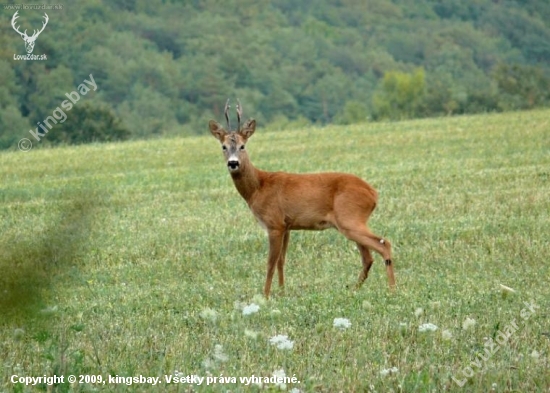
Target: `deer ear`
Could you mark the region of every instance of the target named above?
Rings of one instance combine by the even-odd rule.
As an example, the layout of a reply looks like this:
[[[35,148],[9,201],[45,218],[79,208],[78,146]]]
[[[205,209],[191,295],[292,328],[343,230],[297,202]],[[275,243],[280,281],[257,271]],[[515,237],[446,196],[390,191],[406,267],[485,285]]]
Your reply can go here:
[[[249,119],[245,124],[240,132],[241,136],[246,140],[251,137],[254,133],[255,132],[256,122],[254,119]]]
[[[214,137],[223,143],[224,138],[227,133],[220,124],[213,120],[209,120],[209,127],[210,131]]]

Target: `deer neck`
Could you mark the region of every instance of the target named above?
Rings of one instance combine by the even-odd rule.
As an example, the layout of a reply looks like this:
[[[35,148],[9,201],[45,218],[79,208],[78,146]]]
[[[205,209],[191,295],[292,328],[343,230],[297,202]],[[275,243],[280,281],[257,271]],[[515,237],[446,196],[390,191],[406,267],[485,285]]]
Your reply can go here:
[[[259,189],[261,184],[260,177],[261,175],[259,170],[255,168],[248,158],[241,161],[241,170],[236,173],[231,173],[232,179],[237,190],[244,199],[249,203],[254,193]]]

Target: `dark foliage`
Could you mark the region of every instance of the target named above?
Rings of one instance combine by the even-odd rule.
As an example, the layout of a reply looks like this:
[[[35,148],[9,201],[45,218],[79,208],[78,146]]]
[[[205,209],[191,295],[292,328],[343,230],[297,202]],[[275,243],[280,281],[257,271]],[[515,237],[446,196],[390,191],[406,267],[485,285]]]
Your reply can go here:
[[[305,124],[342,123],[381,119],[394,119],[531,108],[549,105],[548,86],[550,75],[550,3],[545,0],[422,0],[413,2],[402,0],[274,1],[232,0],[222,3],[217,1],[121,0],[116,1],[88,0],[75,5],[65,4],[63,10],[48,10],[50,22],[36,42],[34,54],[48,56],[47,61],[16,61],[13,55],[25,53],[24,43],[9,25],[15,10],[1,8],[0,42],[0,149],[12,146],[39,122],[43,121],[65,99],[66,95],[92,73],[99,89],[77,103],[65,123],[56,125],[48,136],[48,142],[80,143],[85,141],[149,137],[155,135],[204,133],[208,119],[222,116],[223,104],[228,97],[239,98],[244,105],[246,116],[254,116],[262,124],[282,128]],[[43,10],[21,10],[19,21],[24,30],[40,26]]]

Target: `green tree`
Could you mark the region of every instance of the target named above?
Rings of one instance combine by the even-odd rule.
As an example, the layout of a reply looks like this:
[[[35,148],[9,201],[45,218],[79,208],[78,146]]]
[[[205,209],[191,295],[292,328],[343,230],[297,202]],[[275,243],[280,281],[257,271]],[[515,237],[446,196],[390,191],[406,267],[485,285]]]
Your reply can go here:
[[[508,110],[529,109],[550,104],[550,77],[546,76],[540,67],[516,65],[499,64],[494,69],[492,75],[498,86],[500,99],[498,105],[503,110]]]
[[[18,108],[13,105],[9,105],[5,107],[0,107],[0,149],[6,149],[12,146],[15,146],[18,140],[28,136],[29,124],[26,118],[22,116]]]
[[[32,124],[43,120],[52,113],[52,112],[62,101],[67,99],[65,94],[74,90],[82,81],[75,83],[71,70],[62,65],[46,73],[41,67],[34,72],[33,79],[34,91],[27,96],[25,101],[29,112],[29,118]],[[90,91],[90,96],[94,93]]]
[[[132,90],[127,100],[118,107],[118,112],[126,125],[130,128],[132,136],[142,138],[149,136],[165,134],[169,130],[173,129],[177,127],[177,123],[175,107],[175,101],[158,91],[150,87],[145,87],[140,84],[136,84]]]
[[[407,73],[396,71],[391,71],[386,73],[377,90],[373,97],[373,105],[374,115],[376,119],[389,119],[394,120],[407,119],[423,115],[420,113],[425,95],[425,75],[423,69],[419,68],[412,73]]]
[[[346,102],[346,103],[340,112],[336,116],[334,120],[335,124],[341,124],[345,125],[358,123],[365,122],[368,117],[367,109],[364,103],[357,101],[351,100]]]
[[[16,144],[19,139],[23,137],[29,128],[29,124],[28,119],[21,114],[20,106],[18,101],[23,88],[17,84],[17,79],[14,71],[6,60],[0,60],[0,149],[6,149]]]
[[[66,116],[66,120],[55,125],[47,134],[43,141],[53,144],[65,143],[66,144],[77,144],[95,142],[104,142],[124,140],[130,136],[129,130],[123,125],[121,121],[110,108],[104,105],[85,102],[76,104],[70,111],[64,112]]]

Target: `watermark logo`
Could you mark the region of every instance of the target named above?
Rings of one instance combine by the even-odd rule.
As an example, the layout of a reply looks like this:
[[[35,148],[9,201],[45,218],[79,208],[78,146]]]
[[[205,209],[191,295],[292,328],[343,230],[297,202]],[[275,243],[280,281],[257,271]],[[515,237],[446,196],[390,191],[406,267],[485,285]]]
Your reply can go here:
[[[520,324],[519,326],[515,319],[497,332],[495,339],[491,338],[486,339],[483,352],[478,352],[472,362],[467,366],[461,370],[461,374],[462,379],[458,379],[454,376],[452,376],[453,381],[460,387],[463,387],[469,379],[473,377],[475,373],[484,370],[487,366],[488,362],[500,348],[506,344],[516,331],[520,329]],[[521,310],[520,316],[523,321],[527,321],[536,311],[540,307],[533,302],[529,303],[524,301],[526,307]]]
[[[48,23],[49,19],[48,15],[45,12],[43,17],[44,19],[42,27],[40,30],[33,30],[33,34],[30,36],[27,35],[27,29],[23,32],[19,31],[20,26],[16,26],[16,19],[19,18],[18,11],[16,11],[12,18],[11,23],[14,30],[23,38],[27,55],[18,55],[14,54],[14,60],[47,60],[46,54],[38,56],[32,54],[35,45],[35,41],[45,28]]]
[[[38,127],[33,130],[29,130],[30,135],[37,141],[40,141],[57,123],[64,123],[67,119],[67,115],[64,111],[70,111],[76,103],[80,100],[81,96],[85,96],[90,90],[96,91],[98,87],[94,79],[92,74],[89,75],[90,80],[84,79],[83,83],[78,86],[76,90],[64,95],[69,99],[63,101],[60,105],[53,110],[52,115],[47,117],[41,122],[37,122]],[[32,149],[32,141],[28,138],[22,138],[17,145],[20,151],[27,152]]]

